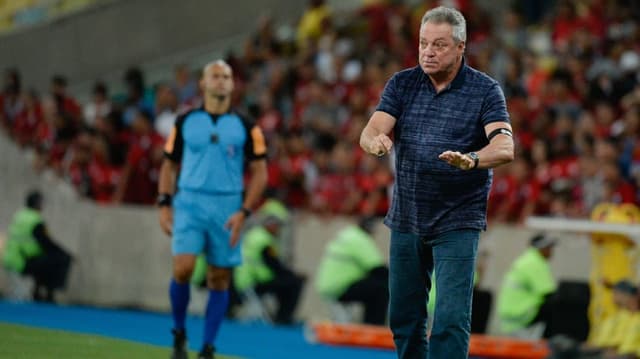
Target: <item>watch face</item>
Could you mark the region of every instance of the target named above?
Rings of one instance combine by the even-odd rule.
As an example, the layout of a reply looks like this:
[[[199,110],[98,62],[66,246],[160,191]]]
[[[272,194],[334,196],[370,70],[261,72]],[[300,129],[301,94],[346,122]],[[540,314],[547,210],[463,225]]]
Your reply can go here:
[[[468,155],[474,162],[473,167],[471,168],[475,169],[478,166],[479,162],[479,157],[476,152],[469,152]]]

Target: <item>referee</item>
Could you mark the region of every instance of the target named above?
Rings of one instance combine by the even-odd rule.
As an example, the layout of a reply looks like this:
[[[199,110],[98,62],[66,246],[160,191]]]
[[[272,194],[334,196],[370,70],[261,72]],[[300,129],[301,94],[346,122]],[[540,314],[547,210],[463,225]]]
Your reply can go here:
[[[163,231],[172,236],[173,274],[169,289],[174,325],[172,332],[174,337],[172,359],[187,359],[185,321],[190,295],[189,282],[198,254],[205,253],[207,261],[207,284],[209,296],[205,313],[205,324],[202,348],[198,357],[204,359],[213,358],[215,350],[213,344],[228,305],[231,269],[241,263],[241,252],[238,243],[242,226],[261,196],[267,183],[266,148],[263,134],[259,128],[231,109],[231,97],[234,86],[231,67],[225,61],[217,60],[205,66],[200,84],[203,91],[204,107],[190,111],[178,118],[165,146],[165,158],[160,171],[158,198],[160,224]],[[245,164],[250,173],[250,179],[245,192],[243,179]]]

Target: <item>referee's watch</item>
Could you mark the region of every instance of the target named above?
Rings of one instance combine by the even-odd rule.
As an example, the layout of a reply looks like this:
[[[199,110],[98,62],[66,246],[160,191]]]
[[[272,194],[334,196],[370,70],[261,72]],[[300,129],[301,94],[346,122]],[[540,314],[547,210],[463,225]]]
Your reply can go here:
[[[172,205],[172,195],[167,193],[160,193],[157,198],[156,203],[158,207],[171,207]]]
[[[243,207],[242,206],[241,211],[244,215],[245,218],[247,218],[251,216],[252,212],[249,208]]]
[[[471,169],[475,169],[478,167],[479,161],[479,157],[477,153],[475,152],[470,152],[466,154],[466,155],[473,160],[474,163],[472,167],[468,168]]]

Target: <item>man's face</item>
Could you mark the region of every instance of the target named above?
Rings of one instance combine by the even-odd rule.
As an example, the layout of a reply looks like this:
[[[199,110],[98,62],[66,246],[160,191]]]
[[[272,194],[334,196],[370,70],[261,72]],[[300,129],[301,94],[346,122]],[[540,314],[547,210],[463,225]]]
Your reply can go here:
[[[203,77],[201,81],[201,85],[205,94],[208,96],[219,97],[227,97],[231,95],[234,85],[231,68],[226,65],[217,63],[207,67],[203,73]]]
[[[452,35],[452,26],[447,23],[439,23],[427,22],[420,27],[419,42],[419,60],[420,66],[425,73],[429,75],[435,75],[453,71],[455,65],[458,59],[460,59],[464,51],[465,43],[461,41],[456,43]]]

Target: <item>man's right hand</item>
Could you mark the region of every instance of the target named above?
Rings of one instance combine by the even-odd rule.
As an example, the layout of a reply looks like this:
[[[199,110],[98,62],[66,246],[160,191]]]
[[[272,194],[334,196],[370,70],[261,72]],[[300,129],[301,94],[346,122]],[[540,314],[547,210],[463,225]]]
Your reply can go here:
[[[161,206],[159,210],[159,220],[161,228],[169,237],[172,233],[173,219],[173,212],[172,207],[168,206]]]
[[[391,139],[385,134],[379,134],[370,140],[368,148],[365,150],[369,153],[378,156],[382,156],[386,154],[392,149],[393,143]]]

